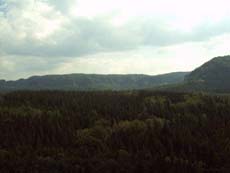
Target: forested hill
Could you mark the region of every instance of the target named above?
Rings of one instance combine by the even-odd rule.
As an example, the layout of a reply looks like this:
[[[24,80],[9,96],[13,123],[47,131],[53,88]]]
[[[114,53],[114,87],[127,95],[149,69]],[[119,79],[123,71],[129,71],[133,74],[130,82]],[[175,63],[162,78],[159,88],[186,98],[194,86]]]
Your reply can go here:
[[[126,90],[149,89],[160,89],[164,90],[185,91],[191,91],[224,92],[230,92],[230,82],[229,78],[230,74],[230,56],[223,56],[221,57],[217,57],[207,62],[190,73],[188,72],[177,72],[153,76],[147,75],[138,74],[118,75],[110,74],[112,75],[89,74],[75,74],[57,75],[35,76],[31,77],[27,79],[22,79],[14,81],[10,81],[0,80],[0,91],[30,90],[74,90],[78,91],[101,90]]]
[[[194,91],[215,92],[226,93],[230,93],[230,56],[219,56],[221,57],[216,57],[205,63],[187,75],[185,77],[185,81],[179,84],[167,85],[159,88],[162,90],[178,91],[185,92]]]
[[[108,75],[86,74],[75,74],[57,75],[35,76],[31,77],[27,79],[22,79],[15,81],[10,81],[0,80],[0,91],[26,90],[120,90],[137,89],[141,89],[152,88],[157,86],[169,84],[173,84],[183,82],[184,78],[188,73],[186,72],[174,72],[176,73],[171,73],[160,75],[153,76],[145,75],[140,75],[136,74],[132,75]]]
[[[230,90],[230,57],[229,55],[227,56],[217,57],[207,62],[200,67],[191,72],[187,77],[186,75],[186,82],[189,82],[194,84],[192,85],[197,85],[203,88],[203,89],[212,90]]]

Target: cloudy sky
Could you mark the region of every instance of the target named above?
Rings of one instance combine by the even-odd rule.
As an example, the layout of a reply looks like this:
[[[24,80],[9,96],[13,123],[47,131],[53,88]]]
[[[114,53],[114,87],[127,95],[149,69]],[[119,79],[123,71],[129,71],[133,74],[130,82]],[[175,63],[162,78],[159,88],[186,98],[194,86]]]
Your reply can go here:
[[[21,78],[25,78],[32,75],[76,73],[98,73],[102,74],[115,73],[120,73],[124,74],[128,73],[157,74],[175,71],[189,71],[200,65],[204,62],[216,56],[229,54],[230,36],[230,0],[114,0],[5,0],[0,0],[0,79],[5,79],[9,80]]]

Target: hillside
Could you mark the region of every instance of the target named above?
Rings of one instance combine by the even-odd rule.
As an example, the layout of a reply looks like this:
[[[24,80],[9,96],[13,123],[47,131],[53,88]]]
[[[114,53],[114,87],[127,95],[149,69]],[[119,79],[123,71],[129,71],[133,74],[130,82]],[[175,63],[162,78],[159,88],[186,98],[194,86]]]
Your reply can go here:
[[[191,72],[190,74],[185,77],[185,81],[187,86],[190,85],[190,89],[192,87],[197,88],[197,87],[203,90],[221,91],[222,90],[230,90],[230,82],[229,78],[230,74],[230,56],[224,56],[220,57],[217,57],[207,62],[200,67]]]
[[[206,92],[229,93],[230,91],[230,82],[229,78],[230,74],[230,56],[220,56],[214,58],[200,66],[190,73],[186,75],[185,74],[185,78],[184,82],[173,84],[166,85],[158,87],[159,91],[160,90],[187,92],[195,92],[199,91]]]
[[[27,79],[22,79],[14,81],[10,81],[0,80],[0,91],[30,90],[76,90],[80,91],[101,90],[121,90],[144,89],[155,89],[175,91],[191,91],[224,92],[230,92],[230,82],[229,78],[230,74],[230,56],[220,56],[222,57],[217,57],[207,62],[190,73],[188,72],[177,72],[153,76],[139,74],[117,75],[109,74],[111,75],[89,74],[73,74],[57,75],[35,76],[31,77]]]
[[[75,74],[57,75],[35,76],[31,77],[27,79],[22,79],[15,81],[8,81],[0,80],[0,91],[25,90],[120,90],[137,89],[141,89],[152,88],[158,86],[178,83],[183,82],[184,76],[188,74],[187,72],[176,72],[167,74],[153,76],[145,75],[108,75],[86,74]]]

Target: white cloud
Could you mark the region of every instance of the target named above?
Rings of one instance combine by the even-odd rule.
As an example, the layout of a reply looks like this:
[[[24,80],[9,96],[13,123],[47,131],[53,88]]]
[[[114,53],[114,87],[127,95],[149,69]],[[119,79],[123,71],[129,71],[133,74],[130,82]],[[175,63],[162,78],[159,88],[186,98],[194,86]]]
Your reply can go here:
[[[13,79],[38,74],[79,72],[84,73],[139,73],[156,74],[173,71],[184,71],[191,70],[214,56],[229,54],[230,26],[230,3],[226,0],[215,0],[211,1],[203,0],[171,0],[156,0],[152,1],[146,0],[99,0],[95,1],[89,0],[70,0],[66,1],[58,0],[0,0],[0,78],[6,78]]]

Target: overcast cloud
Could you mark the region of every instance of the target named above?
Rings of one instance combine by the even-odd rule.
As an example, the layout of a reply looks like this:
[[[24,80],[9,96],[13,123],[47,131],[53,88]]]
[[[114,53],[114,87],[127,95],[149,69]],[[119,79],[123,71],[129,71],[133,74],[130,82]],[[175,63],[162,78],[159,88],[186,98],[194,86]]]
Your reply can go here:
[[[200,1],[196,0],[192,1],[180,0],[160,0],[152,1],[144,0],[140,1],[136,0],[99,0],[95,1],[89,0],[70,0],[66,1],[60,0],[0,0],[0,78],[7,79],[15,79],[35,75],[55,73],[136,73],[156,74],[173,71],[189,71],[213,57],[219,55],[229,54],[230,36],[230,3],[226,0]]]

